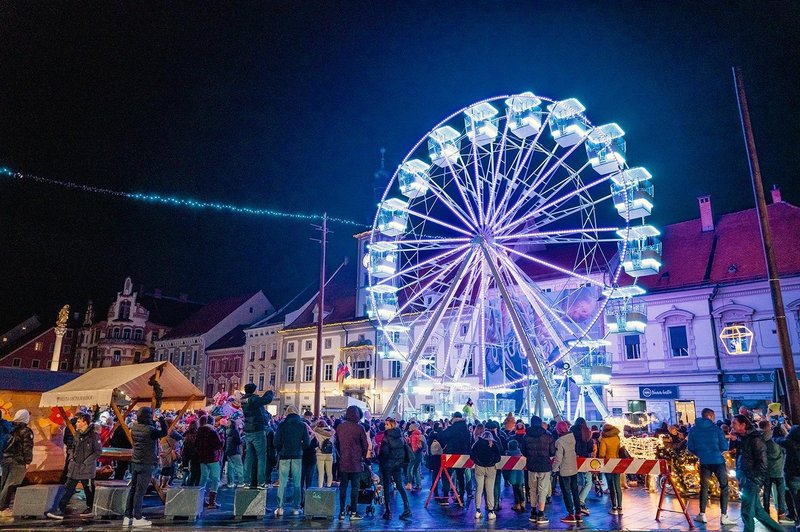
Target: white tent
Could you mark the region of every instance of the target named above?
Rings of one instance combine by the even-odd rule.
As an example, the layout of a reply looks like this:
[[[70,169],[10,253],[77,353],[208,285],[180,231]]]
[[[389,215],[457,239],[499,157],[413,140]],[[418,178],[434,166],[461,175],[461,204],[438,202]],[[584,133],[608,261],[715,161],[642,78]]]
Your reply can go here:
[[[42,394],[39,407],[70,407],[112,404],[115,390],[122,392],[132,401],[140,405],[152,403],[153,389],[148,382],[158,368],[164,368],[158,380],[163,392],[162,409],[179,409],[185,407],[204,407],[204,394],[183,375],[177,368],[167,361],[156,362],[93,369],[68,383]],[[190,402],[197,405],[186,404]]]

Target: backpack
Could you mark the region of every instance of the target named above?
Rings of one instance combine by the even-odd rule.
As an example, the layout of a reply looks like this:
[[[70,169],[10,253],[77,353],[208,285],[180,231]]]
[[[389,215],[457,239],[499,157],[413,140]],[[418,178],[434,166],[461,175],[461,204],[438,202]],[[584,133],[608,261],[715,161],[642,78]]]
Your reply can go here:
[[[430,449],[430,455],[433,456],[439,456],[443,454],[443,450],[441,445],[439,441],[435,439],[431,442]]]
[[[324,454],[332,454],[333,452],[333,446],[332,442],[330,438],[326,438],[323,442],[320,448],[321,453]]]

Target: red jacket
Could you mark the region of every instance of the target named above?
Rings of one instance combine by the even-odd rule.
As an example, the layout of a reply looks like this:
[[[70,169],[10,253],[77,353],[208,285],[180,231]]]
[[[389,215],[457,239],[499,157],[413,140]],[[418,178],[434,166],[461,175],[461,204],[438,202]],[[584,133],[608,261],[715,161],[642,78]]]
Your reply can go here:
[[[211,425],[204,425],[198,429],[195,444],[195,451],[199,462],[207,464],[221,461],[223,445],[223,441]]]

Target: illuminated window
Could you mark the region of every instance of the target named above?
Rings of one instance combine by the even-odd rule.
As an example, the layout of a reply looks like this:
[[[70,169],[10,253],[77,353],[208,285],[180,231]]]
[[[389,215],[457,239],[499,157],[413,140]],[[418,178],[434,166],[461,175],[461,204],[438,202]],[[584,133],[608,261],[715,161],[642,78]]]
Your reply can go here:
[[[313,372],[314,370],[313,364],[305,364],[304,367],[304,379],[303,377],[304,382],[309,382],[313,380],[314,376]]]
[[[294,382],[295,376],[295,369],[294,365],[287,365],[286,371],[287,373],[287,382]]]
[[[673,357],[688,357],[689,353],[688,348],[688,340],[686,326],[676,326],[668,328],[670,349]]]
[[[41,352],[42,351],[44,346],[43,343],[44,342],[38,341],[34,343],[34,350],[37,351]]]
[[[324,365],[324,373],[323,377],[325,381],[332,381],[333,379],[333,364],[331,363],[327,363],[325,364]]]

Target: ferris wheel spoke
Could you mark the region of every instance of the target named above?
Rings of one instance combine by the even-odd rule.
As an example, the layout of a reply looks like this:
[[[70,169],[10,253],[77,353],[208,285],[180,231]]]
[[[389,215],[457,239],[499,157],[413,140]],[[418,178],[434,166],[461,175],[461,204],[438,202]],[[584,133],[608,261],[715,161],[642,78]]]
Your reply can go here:
[[[429,291],[437,284],[441,282],[444,277],[452,272],[455,268],[461,264],[461,261],[453,261],[443,268],[438,273],[434,274],[428,283],[424,286],[414,291],[404,304],[398,309],[397,314],[402,314],[410,306],[414,303],[419,301],[420,296],[424,297],[430,293]],[[417,286],[421,285],[421,281],[427,280],[427,276],[423,276],[423,278],[417,279],[406,288],[408,288],[415,283]],[[446,288],[450,285],[442,283]]]
[[[590,233],[615,232],[619,230],[619,227],[609,227],[595,228],[592,227],[588,228],[579,228],[563,229],[548,231],[539,231],[524,233],[516,233],[496,236],[495,241],[506,242],[520,240],[527,240],[551,237],[565,237],[571,235],[581,235]]]
[[[508,138],[508,122],[507,119],[504,123],[503,133],[495,156],[495,152],[491,152],[491,167],[489,183],[489,199],[486,208],[486,215],[487,225],[490,225],[494,213],[493,211],[495,206],[497,178],[499,174],[499,169],[505,159],[506,145]]]
[[[573,216],[583,211],[592,211],[596,205],[601,204],[612,197],[610,194],[575,206],[569,207],[554,213],[546,213],[546,216],[541,218],[536,221],[536,227],[541,228],[568,217]]]
[[[396,272],[385,278],[381,278],[377,284],[384,285],[393,286],[391,281],[419,269],[443,260],[460,251],[469,250],[470,244],[465,244],[443,252],[439,254],[435,255],[413,265],[412,267],[406,268]]]
[[[467,300],[474,289],[476,281],[480,278],[480,274],[476,274],[471,271],[467,280],[466,289],[457,310],[455,318],[448,321],[448,328],[451,330],[455,330],[457,334],[460,330],[462,316]],[[446,372],[449,367],[450,361],[453,349],[451,349],[447,352],[443,367]],[[451,326],[455,323],[455,329]]]
[[[600,287],[605,287],[604,284],[590,277],[582,275],[564,268],[527,254],[499,244],[498,247],[509,253],[536,263],[568,276],[587,282]]]
[[[465,192],[469,190],[469,178],[465,176],[463,184],[459,176],[459,172],[448,159],[447,164],[447,168],[449,171],[452,179],[455,184],[463,203],[467,210],[473,227],[479,227],[479,223],[471,202],[468,198]],[[468,171],[461,161],[461,170],[468,175]]]
[[[469,215],[463,211],[463,210],[446,192],[440,185],[433,180],[431,180],[429,190],[463,223],[465,227],[473,228],[473,229],[477,228],[474,223],[467,219]]]
[[[429,221],[439,226],[447,228],[451,230],[468,236],[472,236],[472,234],[468,231],[456,226],[438,219],[408,208],[404,210],[411,216],[427,221]]]

